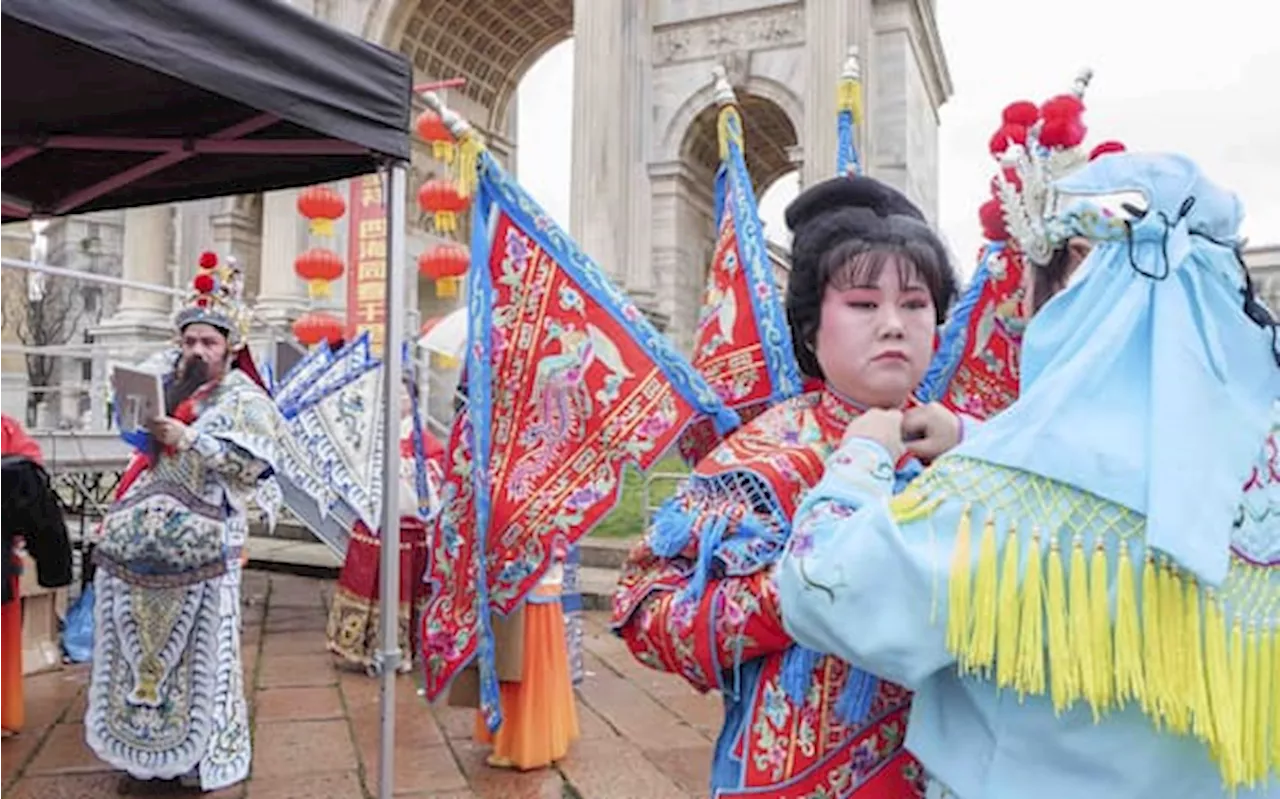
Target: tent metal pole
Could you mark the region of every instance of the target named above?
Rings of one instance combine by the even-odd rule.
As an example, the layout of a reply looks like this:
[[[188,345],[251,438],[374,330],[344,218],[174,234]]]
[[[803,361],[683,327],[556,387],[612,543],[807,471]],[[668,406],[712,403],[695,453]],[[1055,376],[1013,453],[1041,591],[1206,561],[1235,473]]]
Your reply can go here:
[[[406,298],[405,286],[407,175],[406,164],[398,162],[389,165],[385,174],[387,248],[385,345],[383,357],[384,379],[384,445],[380,580],[380,611],[382,646],[377,659],[381,669],[381,719],[378,799],[393,799],[394,759],[396,684],[402,654],[399,649],[398,622],[400,532],[399,489],[400,453],[400,395],[403,377],[401,351],[405,336]]]

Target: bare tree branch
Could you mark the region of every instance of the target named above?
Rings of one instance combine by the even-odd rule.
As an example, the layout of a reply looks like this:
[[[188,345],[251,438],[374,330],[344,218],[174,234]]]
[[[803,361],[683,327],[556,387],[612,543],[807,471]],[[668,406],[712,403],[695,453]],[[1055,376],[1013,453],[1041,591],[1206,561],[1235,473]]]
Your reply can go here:
[[[56,346],[68,343],[77,330],[85,311],[80,281],[65,277],[45,274],[41,276],[39,290],[32,292],[30,282],[35,275],[28,275],[21,285],[8,287],[4,294],[6,321],[11,320],[13,333],[23,345],[30,347]],[[57,363],[58,356],[29,352],[25,357],[29,386],[38,389],[50,386]],[[29,417],[38,403],[46,399],[46,392],[34,391],[28,395]]]

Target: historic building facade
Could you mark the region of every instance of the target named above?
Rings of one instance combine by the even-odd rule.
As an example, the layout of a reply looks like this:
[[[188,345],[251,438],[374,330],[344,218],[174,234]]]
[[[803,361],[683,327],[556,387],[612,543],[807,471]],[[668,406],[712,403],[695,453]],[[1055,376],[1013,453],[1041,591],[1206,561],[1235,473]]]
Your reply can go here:
[[[515,93],[523,74],[549,49],[572,36],[576,53],[573,80],[563,91],[572,98],[571,232],[583,247],[682,346],[689,347],[713,244],[713,177],[717,156],[711,68],[724,66],[742,102],[749,169],[760,194],[781,176],[798,170],[802,185],[834,173],[836,84],[850,45],[861,52],[867,110],[860,144],[870,174],[897,185],[936,219],[938,186],[937,111],[952,92],[931,0],[295,0],[294,7],[409,56],[421,81],[465,77],[466,87],[449,92],[448,101],[483,133],[492,150],[517,173]],[[307,307],[305,285],[293,272],[294,257],[309,245],[305,222],[296,211],[296,190],[122,211],[98,221],[123,232],[100,240],[96,264],[136,281],[173,287],[187,286],[202,249],[233,255],[245,266],[263,338],[288,335],[288,323]],[[118,357],[168,335],[171,296],[110,288],[91,332]],[[417,320],[443,314],[459,303],[419,290],[415,274],[407,287],[417,299]],[[411,207],[408,271],[414,272],[414,259],[434,238]],[[45,233],[51,242],[87,239],[79,218],[52,221]],[[424,146],[415,152],[410,190],[441,169]],[[345,226],[339,223],[337,249],[346,257]],[[56,250],[82,262],[74,246]],[[338,283],[333,301],[340,306],[346,293]]]

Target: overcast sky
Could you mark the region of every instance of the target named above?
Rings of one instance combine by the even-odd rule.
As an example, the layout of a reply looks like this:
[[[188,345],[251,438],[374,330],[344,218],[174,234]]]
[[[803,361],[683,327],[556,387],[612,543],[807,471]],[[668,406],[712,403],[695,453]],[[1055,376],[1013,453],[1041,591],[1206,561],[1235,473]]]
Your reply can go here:
[[[1039,102],[1068,87],[1081,66],[1093,67],[1096,75],[1086,97],[1089,146],[1105,139],[1120,139],[1132,149],[1182,152],[1196,160],[1211,179],[1241,195],[1248,213],[1243,231],[1253,244],[1280,243],[1280,38],[1265,0],[1222,0],[1193,4],[1184,0],[1094,0],[1038,4],[1016,0],[938,0],[939,23],[955,91],[942,110],[940,134],[940,225],[967,273],[981,239],[976,215],[995,167],[986,148],[1005,104],[1023,98]],[[568,227],[573,42],[564,42],[538,61],[522,81],[519,97],[519,178],[537,199]],[[768,229],[782,228],[781,210],[795,193],[795,178],[783,180],[761,200],[761,213]]]

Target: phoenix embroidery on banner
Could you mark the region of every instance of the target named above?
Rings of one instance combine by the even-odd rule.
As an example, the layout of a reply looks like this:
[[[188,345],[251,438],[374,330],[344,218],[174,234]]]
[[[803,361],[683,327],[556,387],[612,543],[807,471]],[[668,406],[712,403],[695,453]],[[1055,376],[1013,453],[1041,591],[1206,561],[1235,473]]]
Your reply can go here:
[[[726,430],[738,422],[707,383],[638,310],[487,154],[482,155],[472,241],[473,263],[468,290],[470,329],[467,364],[468,404],[455,421],[450,437],[440,515],[431,535],[430,600],[421,621],[428,696],[438,696],[461,667],[481,655],[482,703],[493,724],[484,684],[490,658],[489,612],[505,614],[518,607],[554,560],[608,514],[615,506],[625,463],[649,469],[693,420],[706,415]]]

